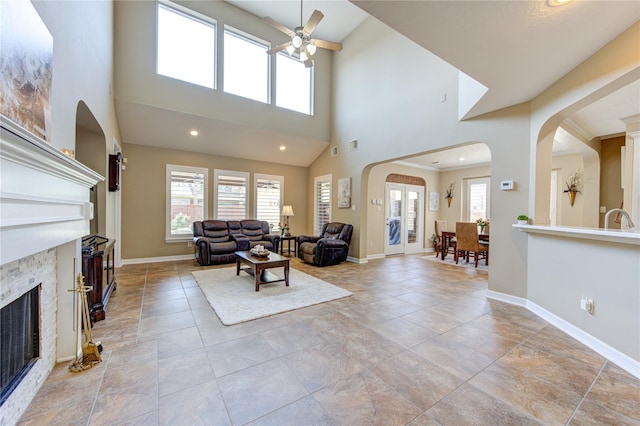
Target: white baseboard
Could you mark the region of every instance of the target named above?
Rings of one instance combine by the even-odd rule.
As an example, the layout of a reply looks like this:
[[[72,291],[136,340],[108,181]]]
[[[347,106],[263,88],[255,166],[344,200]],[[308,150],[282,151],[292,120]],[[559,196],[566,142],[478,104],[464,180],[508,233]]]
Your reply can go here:
[[[526,299],[488,290],[487,297],[507,303],[524,307],[530,311],[599,354],[634,376],[640,379],[640,362],[634,359],[587,333],[583,330],[532,302]]]
[[[165,256],[163,257],[139,258],[126,259],[122,259],[122,264],[125,265],[135,264],[152,263],[166,262],[170,261],[191,260],[195,260],[195,256],[193,253],[188,255]]]
[[[373,254],[367,255],[367,258],[368,260],[383,259],[385,258],[385,254],[384,253],[380,253],[378,254]]]
[[[359,264],[364,264],[368,263],[368,260],[366,259],[361,258],[357,258],[350,256],[348,256],[347,259],[348,262]]]

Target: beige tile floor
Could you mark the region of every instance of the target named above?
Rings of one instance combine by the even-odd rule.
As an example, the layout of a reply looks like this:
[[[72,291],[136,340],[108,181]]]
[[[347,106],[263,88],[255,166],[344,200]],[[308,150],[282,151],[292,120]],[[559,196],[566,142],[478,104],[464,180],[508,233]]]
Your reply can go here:
[[[420,254],[376,260],[362,265],[348,263],[319,269],[292,260],[294,267],[354,292],[351,297],[237,325],[222,326],[189,272],[201,268],[191,261],[125,266],[117,271],[118,287],[108,306],[106,320],[95,324],[93,336],[104,344],[103,363],[82,373],[68,373],[66,362],[58,364],[22,418],[21,424],[280,425],[409,425],[640,424],[640,381],[526,310],[486,298],[487,276],[484,272],[425,261]]]

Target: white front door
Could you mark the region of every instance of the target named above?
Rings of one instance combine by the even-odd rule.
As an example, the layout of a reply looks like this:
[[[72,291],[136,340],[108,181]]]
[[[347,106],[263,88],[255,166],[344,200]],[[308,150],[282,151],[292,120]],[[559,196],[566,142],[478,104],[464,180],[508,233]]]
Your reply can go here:
[[[390,255],[421,252],[423,248],[424,204],[424,188],[419,186],[387,183],[386,188],[385,211],[385,255]]]

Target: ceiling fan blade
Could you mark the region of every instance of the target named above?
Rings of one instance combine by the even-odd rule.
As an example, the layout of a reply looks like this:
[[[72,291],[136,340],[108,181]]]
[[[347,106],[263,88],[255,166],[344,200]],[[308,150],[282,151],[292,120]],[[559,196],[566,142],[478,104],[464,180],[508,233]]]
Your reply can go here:
[[[273,48],[267,51],[268,54],[271,54],[276,53],[285,49],[289,46],[291,45],[291,41],[288,41]]]
[[[343,47],[342,44],[339,43],[322,40],[317,39],[313,39],[309,41],[313,43],[318,47],[335,51],[341,51]]]
[[[312,33],[324,16],[320,11],[316,10],[315,9],[313,13],[305,25],[303,29],[303,31],[306,35],[310,35]]]
[[[290,37],[293,37],[295,34],[292,30],[283,25],[276,21],[272,18],[267,16],[268,17],[264,17],[264,20],[275,28],[279,30]]]

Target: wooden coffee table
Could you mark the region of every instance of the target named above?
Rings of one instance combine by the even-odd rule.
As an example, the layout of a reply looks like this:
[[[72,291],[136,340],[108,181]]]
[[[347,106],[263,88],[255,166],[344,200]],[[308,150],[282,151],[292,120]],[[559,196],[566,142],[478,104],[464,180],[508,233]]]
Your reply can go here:
[[[249,251],[235,251],[236,258],[237,276],[243,270],[255,277],[255,292],[259,291],[259,285],[264,284],[284,281],[287,287],[289,284],[289,258],[285,257],[271,251],[268,257],[259,257],[254,255]],[[279,277],[267,270],[275,267],[284,267],[284,278]],[[241,262],[249,267],[241,268]]]

